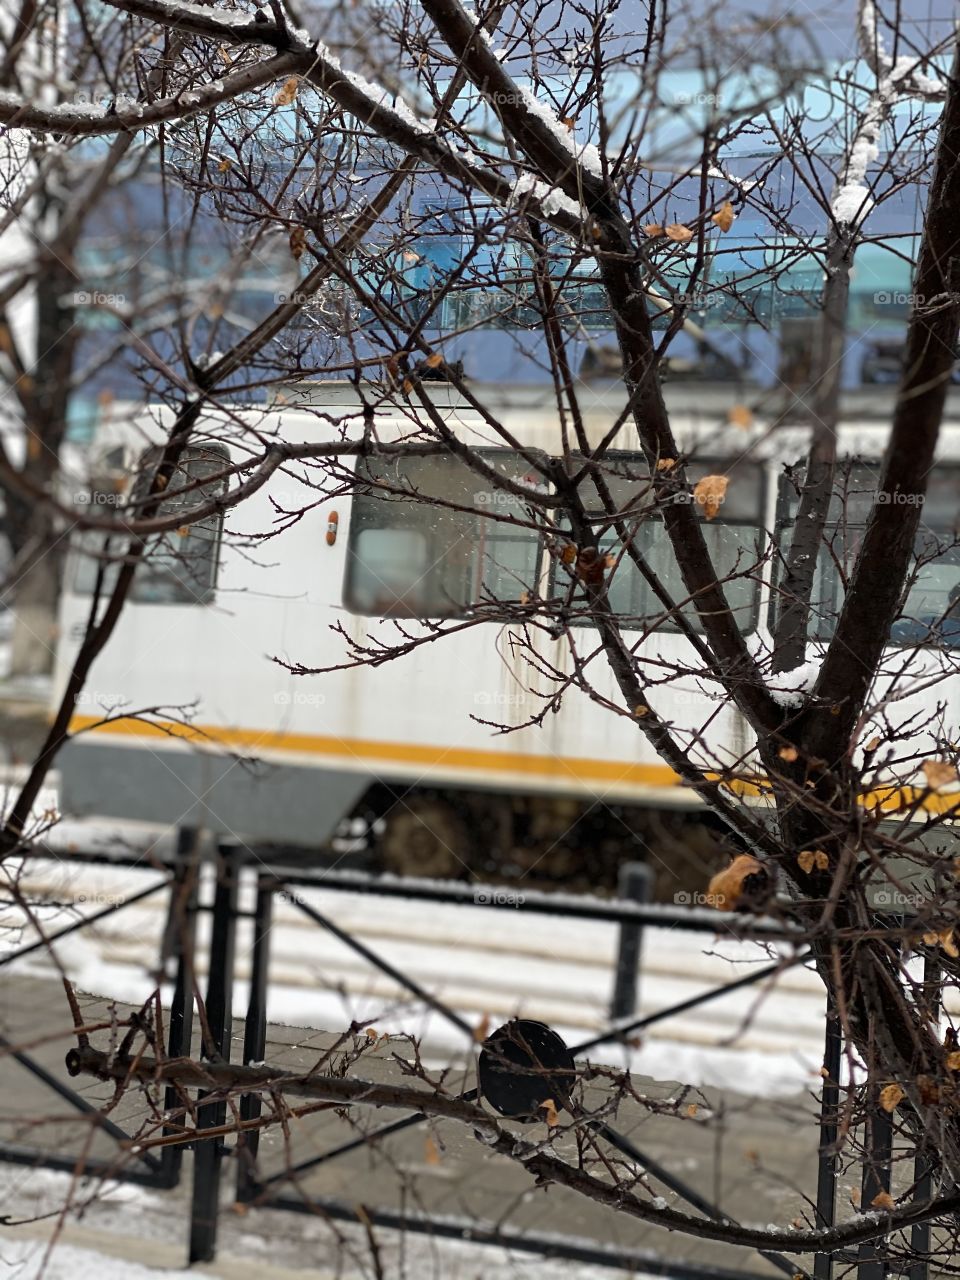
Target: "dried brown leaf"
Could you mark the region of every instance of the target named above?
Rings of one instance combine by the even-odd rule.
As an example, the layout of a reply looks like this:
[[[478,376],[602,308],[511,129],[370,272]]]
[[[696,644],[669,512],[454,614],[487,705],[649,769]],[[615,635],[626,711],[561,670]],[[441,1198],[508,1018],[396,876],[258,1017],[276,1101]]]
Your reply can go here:
[[[921,767],[926,779],[928,787],[935,790],[942,786],[956,782],[958,778],[956,767],[949,762],[935,759],[928,759],[923,761]]]
[[[888,1113],[892,1113],[896,1108],[905,1096],[905,1092],[898,1083],[894,1082],[887,1085],[880,1091],[879,1100],[882,1109]]]
[[[735,219],[735,214],[733,204],[728,200],[723,203],[718,211],[712,215],[711,221],[718,226],[723,233],[729,231]]]
[[[746,405],[738,403],[730,407],[727,415],[729,424],[745,429],[750,428],[753,424],[754,419],[752,410]]]
[[[287,79],[276,95],[274,100],[276,105],[281,106],[286,106],[291,104],[295,99],[297,95],[299,87],[299,81],[297,77],[293,76]]]
[[[735,857],[728,867],[714,876],[708,885],[708,901],[715,909],[723,911],[736,911],[744,898],[769,887],[770,873],[761,861],[751,855],[742,854]]]
[[[729,477],[722,475],[708,475],[699,480],[695,486],[693,492],[695,502],[703,508],[704,517],[708,521],[714,520],[724,499],[729,483]]]

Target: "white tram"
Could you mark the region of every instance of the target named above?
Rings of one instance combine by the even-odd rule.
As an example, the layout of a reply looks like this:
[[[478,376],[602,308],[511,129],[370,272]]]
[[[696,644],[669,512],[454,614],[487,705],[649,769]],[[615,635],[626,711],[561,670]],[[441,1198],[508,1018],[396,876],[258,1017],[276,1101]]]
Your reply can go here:
[[[107,815],[211,830],[247,840],[320,850],[344,818],[365,816],[381,834],[380,852],[388,868],[424,874],[490,873],[489,861],[580,885],[581,851],[589,847],[594,884],[627,858],[701,855],[714,840],[694,815],[697,801],[652,750],[634,723],[570,687],[558,712],[526,726],[554,689],[502,621],[481,621],[384,664],[296,677],[280,663],[326,669],[347,659],[346,636],[365,645],[426,633],[419,617],[455,619],[483,596],[549,598],[561,590],[556,553],[531,531],[484,518],[494,502],[509,513],[521,504],[445,455],[386,462],[392,481],[473,509],[470,514],[362,492],[352,499],[322,474],[315,465],[291,462],[227,517],[163,536],[140,571],[116,631],[94,668],[60,760],[65,815]],[[768,634],[772,550],[790,518],[791,492],[785,469],[805,453],[803,432],[729,425],[730,390],[686,384],[668,391],[672,420],[693,476],[719,471],[730,477],[725,503],[705,531],[718,564],[733,575],[727,593],[742,628],[761,649]],[[298,389],[271,407],[211,410],[184,466],[193,479],[214,474],[273,438],[303,443],[361,436],[365,421],[349,384],[326,383]],[[748,729],[734,707],[714,700],[693,648],[668,619],[638,650],[653,688],[650,700],[684,742],[699,740],[707,762],[742,761],[751,750]],[[948,549],[923,567],[893,638],[909,646],[916,689],[893,713],[906,723],[924,697],[944,704],[947,721],[960,723],[960,681],[949,680],[924,693],[924,672],[952,671],[960,640],[924,621],[942,617],[960,580],[960,550]],[[825,618],[835,606],[873,494],[890,405],[861,392],[842,429],[843,452],[859,460],[846,479],[846,514],[818,571],[816,594]],[[118,412],[100,426],[90,458],[90,502],[105,504],[164,435],[162,411],[129,418]],[[548,390],[531,388],[478,388],[478,395],[517,442],[548,454],[558,453],[558,418]],[[66,573],[55,693],[61,690],[89,616],[98,560],[80,547]],[[924,529],[949,540],[960,526],[960,423],[949,423],[924,516]],[[529,468],[444,384],[430,385],[435,404],[457,435],[524,484]],[[613,574],[612,603],[641,629],[663,609],[631,565],[623,560]],[[645,554],[678,599],[684,595],[662,526],[651,518],[636,530]],[[584,392],[589,442],[602,440],[623,406],[623,387]],[[642,465],[629,424],[615,440],[609,482],[625,498]],[[376,411],[375,430],[381,442],[410,437],[411,425],[402,397]],[[567,639],[531,629],[530,642],[550,670],[570,670]],[[614,679],[600,655],[589,662],[594,689],[619,706]],[[577,630],[581,656],[594,650],[587,623]],[[279,528],[265,543],[251,536]]]

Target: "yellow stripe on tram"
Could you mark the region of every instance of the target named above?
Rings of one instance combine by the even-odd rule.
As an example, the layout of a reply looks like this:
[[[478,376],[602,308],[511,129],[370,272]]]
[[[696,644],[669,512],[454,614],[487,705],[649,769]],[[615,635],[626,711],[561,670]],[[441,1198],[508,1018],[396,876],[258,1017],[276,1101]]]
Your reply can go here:
[[[175,739],[194,745],[306,754],[356,761],[373,761],[540,777],[557,781],[604,782],[645,787],[680,787],[680,775],[663,763],[624,763],[577,757],[554,757],[534,754],[303,734],[206,725],[186,726],[172,722],[150,722],[124,717],[104,722],[94,716],[74,716],[69,733],[86,732],[144,739]],[[960,793],[927,793],[915,787],[893,785],[874,789],[861,795],[862,806],[882,814],[904,813],[918,806],[926,812],[940,814],[960,813]],[[771,798],[771,789],[761,776],[723,780],[724,788],[745,799]],[[713,781],[721,780],[713,771],[707,775]]]

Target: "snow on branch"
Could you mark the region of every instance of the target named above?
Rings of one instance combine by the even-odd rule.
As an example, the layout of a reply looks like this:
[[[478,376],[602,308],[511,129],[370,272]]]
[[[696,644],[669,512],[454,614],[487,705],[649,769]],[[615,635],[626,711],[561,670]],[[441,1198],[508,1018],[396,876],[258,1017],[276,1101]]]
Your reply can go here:
[[[589,172],[600,179],[603,175],[601,156],[596,146],[587,142],[578,148],[575,144],[570,131],[547,105],[542,102],[528,89],[522,86],[519,90],[525,109],[544,123],[559,143],[570,152],[572,160],[580,164]]]
[[[888,54],[879,23],[879,17],[874,0],[861,0],[858,17],[858,37],[862,56],[870,68],[879,79],[904,85],[910,96],[917,96],[931,100],[942,100],[945,95],[945,87],[943,83],[926,75],[922,69],[924,59],[903,55],[895,61]]]
[[[477,190],[507,209],[518,199],[517,184],[487,166],[474,164],[463,153],[437,136],[432,123],[420,122],[406,103],[343,66],[320,42],[311,42],[308,33],[243,15],[240,22],[236,13],[168,0],[105,0],[111,6],[143,19],[216,40],[263,44],[279,49],[278,55],[224,79],[148,105],[119,100],[111,105],[77,104],[38,108],[9,93],[0,94],[0,122],[13,127],[74,136],[99,136],[135,130],[201,113],[266,83],[297,74],[384,139],[451,178]],[[578,203],[540,182],[525,192],[538,216],[564,234],[579,236],[584,226]]]
[[[150,103],[142,103],[120,96],[111,103],[67,103],[45,106],[29,104],[18,95],[0,90],[0,121],[14,128],[84,137],[135,131],[202,113],[295,71],[300,60],[296,53],[283,53],[211,83],[186,90],[171,97]]]
[[[474,85],[495,103],[503,126],[523,152],[527,160],[551,186],[557,186],[570,198],[579,202],[581,191],[585,194],[589,206],[606,204],[608,193],[603,180],[601,158],[596,148],[589,145],[578,150],[566,126],[528,90],[519,86],[506,70],[485,41],[476,38],[476,24],[458,0],[422,0],[424,9]]]
[[[874,199],[867,181],[868,168],[878,159],[881,130],[895,104],[903,99],[942,100],[945,94],[944,85],[922,72],[922,59],[903,57],[894,62],[886,51],[874,0],[860,0],[858,15],[858,35],[862,56],[878,79],[846,155],[843,168],[831,204],[831,213],[838,226],[856,228],[873,208]]]

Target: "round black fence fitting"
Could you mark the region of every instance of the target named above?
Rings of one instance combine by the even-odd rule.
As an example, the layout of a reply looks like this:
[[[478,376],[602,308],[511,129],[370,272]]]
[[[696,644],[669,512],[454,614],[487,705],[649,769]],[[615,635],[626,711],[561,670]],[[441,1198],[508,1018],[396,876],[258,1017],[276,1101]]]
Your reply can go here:
[[[479,1057],[478,1072],[481,1097],[503,1116],[526,1122],[542,1119],[541,1109],[546,1101],[551,1099],[556,1110],[569,1107],[570,1097],[576,1078],[573,1056],[562,1038],[543,1022],[526,1019],[514,1019],[497,1029],[485,1040]]]

